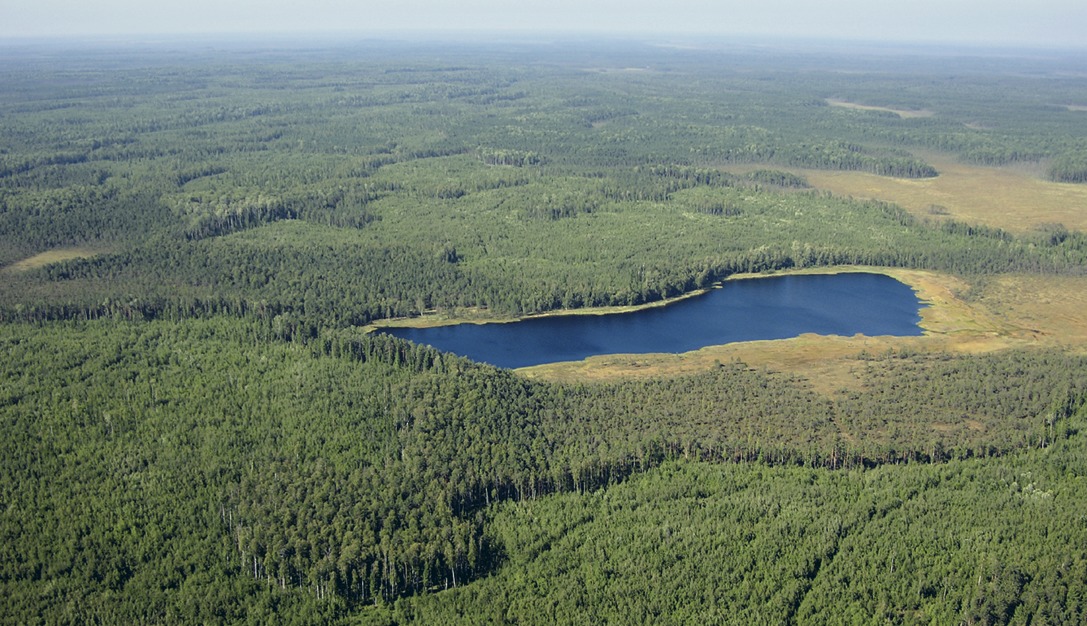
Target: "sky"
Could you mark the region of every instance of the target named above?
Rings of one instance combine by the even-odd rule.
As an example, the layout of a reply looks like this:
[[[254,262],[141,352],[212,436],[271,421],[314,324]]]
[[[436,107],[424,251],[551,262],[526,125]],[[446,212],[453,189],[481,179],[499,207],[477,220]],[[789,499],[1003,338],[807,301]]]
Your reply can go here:
[[[335,33],[371,35],[412,31],[453,35],[479,31],[498,31],[509,34],[602,33],[621,35],[680,35],[743,36],[994,45],[1087,47],[1087,1],[1079,0],[0,0],[0,39],[133,35]]]

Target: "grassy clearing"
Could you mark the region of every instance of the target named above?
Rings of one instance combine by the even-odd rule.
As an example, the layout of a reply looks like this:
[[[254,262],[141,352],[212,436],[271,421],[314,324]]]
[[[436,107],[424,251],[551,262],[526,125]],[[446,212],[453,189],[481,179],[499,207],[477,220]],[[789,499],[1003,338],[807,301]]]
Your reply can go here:
[[[2,271],[23,272],[50,264],[72,259],[93,257],[104,252],[104,250],[85,247],[65,247],[46,251],[14,263],[2,269]]]
[[[894,113],[904,119],[930,117],[934,115],[932,111],[923,109],[919,110],[910,110],[876,106],[862,105],[839,99],[828,98],[826,101],[829,105],[839,107],[857,110],[862,110],[881,111]]]
[[[1021,327],[1026,335],[1046,345],[1079,352],[1087,352],[1087,277],[1049,276],[1028,276],[1010,275],[995,278],[988,284],[981,287],[975,300],[979,306],[999,318],[1011,321]]]
[[[843,172],[816,170],[796,170],[814,186],[840,195],[884,200],[895,203],[917,215],[932,218],[939,218],[938,213],[957,220],[997,227],[1020,233],[1032,231],[1042,224],[1060,223],[1071,229],[1087,230],[1087,185],[1080,185],[1045,181],[1029,170],[1011,167],[986,167],[965,165],[943,156],[924,155],[925,160],[938,169],[940,176],[930,179],[899,179],[858,172]]]

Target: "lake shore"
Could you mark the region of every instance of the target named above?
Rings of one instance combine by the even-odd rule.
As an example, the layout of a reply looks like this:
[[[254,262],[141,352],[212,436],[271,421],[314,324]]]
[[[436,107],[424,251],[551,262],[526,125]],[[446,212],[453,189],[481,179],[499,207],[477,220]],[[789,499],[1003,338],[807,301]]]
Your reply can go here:
[[[1087,314],[1053,309],[1056,293],[1087,293],[1087,278],[1072,277],[1041,280],[1037,277],[1008,278],[979,285],[945,272],[869,266],[837,266],[802,268],[755,274],[735,274],[723,282],[800,274],[876,273],[890,276],[912,288],[923,305],[920,309],[922,336],[910,337],[825,336],[808,334],[789,339],[751,341],[712,346],[685,353],[632,354],[595,356],[582,360],[525,367],[513,370],[526,378],[559,382],[581,382],[682,375],[703,371],[720,363],[735,361],[808,379],[813,387],[828,394],[857,385],[860,379],[854,372],[861,361],[871,355],[896,351],[931,353],[980,353],[1019,347],[1050,345],[1060,349],[1087,350]],[[604,315],[664,306],[707,292],[702,289],[676,298],[631,307],[605,307],[552,311],[533,316],[498,318],[483,310],[463,310],[381,322],[365,328],[368,333],[383,327],[429,327],[465,323],[505,323],[540,317],[563,315]]]
[[[419,316],[394,318],[366,325],[360,328],[367,333],[384,328],[428,328],[468,323],[477,324],[512,323],[533,319],[561,316],[588,315],[608,315],[634,312],[666,306],[707,293],[711,290],[719,288],[728,282],[791,275],[833,275],[847,273],[867,273],[887,275],[913,288],[924,305],[928,302],[925,292],[930,281],[926,282],[913,275],[924,272],[872,266],[833,266],[825,267],[796,268],[762,273],[736,273],[708,288],[691,291],[678,296],[637,305],[575,308],[571,309],[560,309],[522,316],[504,316],[494,315],[484,308],[464,308],[447,311],[428,311]]]

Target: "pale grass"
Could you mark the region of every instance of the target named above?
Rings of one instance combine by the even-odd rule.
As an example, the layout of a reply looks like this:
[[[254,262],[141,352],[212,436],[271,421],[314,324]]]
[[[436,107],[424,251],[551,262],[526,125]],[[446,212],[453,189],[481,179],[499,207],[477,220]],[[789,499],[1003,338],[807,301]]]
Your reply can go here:
[[[880,111],[895,113],[901,118],[905,119],[930,117],[934,115],[932,111],[923,109],[919,110],[902,109],[876,106],[863,105],[839,99],[829,98],[825,100],[829,105],[848,109]]]
[[[95,256],[104,252],[105,250],[86,247],[65,247],[52,249],[13,263],[3,269],[4,271],[21,272],[45,266],[54,263],[79,258],[87,258]]]
[[[1012,167],[987,167],[966,165],[944,156],[924,155],[925,160],[938,170],[939,176],[927,179],[909,179],[885,177],[867,173],[801,169],[793,171],[806,177],[812,186],[840,195],[893,202],[916,215],[933,219],[950,219],[1005,229],[1011,232],[1024,233],[1035,230],[1042,225],[1058,223],[1075,230],[1087,230],[1087,185],[1052,182],[1040,179],[1030,171]],[[946,217],[933,214],[933,207],[939,207],[938,212],[946,213]]]

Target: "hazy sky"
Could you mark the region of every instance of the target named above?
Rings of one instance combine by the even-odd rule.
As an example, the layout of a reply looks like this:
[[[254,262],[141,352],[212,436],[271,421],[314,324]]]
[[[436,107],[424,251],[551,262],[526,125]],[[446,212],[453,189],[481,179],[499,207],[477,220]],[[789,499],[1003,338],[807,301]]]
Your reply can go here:
[[[764,35],[899,41],[1087,46],[1087,0],[513,0],[0,0],[0,38],[83,35],[299,32],[332,31],[368,33],[413,30],[440,31],[452,34],[476,30],[500,30],[510,32],[592,32],[681,34]]]

